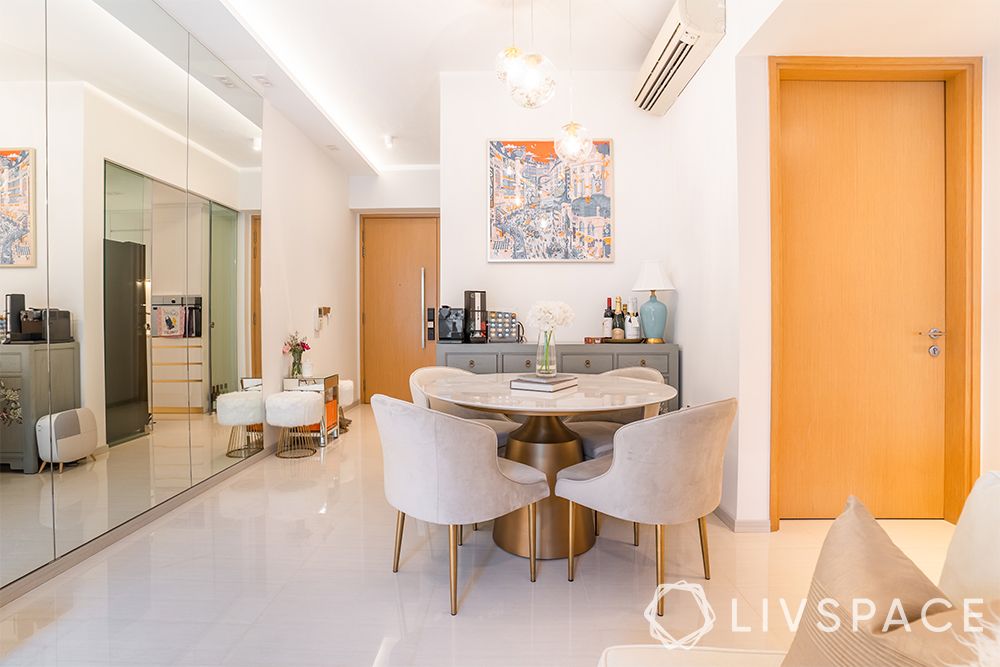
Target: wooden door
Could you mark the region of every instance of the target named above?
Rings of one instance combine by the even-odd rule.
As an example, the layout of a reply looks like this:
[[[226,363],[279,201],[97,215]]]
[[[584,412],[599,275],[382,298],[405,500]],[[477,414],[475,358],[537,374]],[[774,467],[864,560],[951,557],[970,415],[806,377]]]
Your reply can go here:
[[[261,261],[261,218],[259,214],[251,215],[251,285],[250,300],[251,322],[251,373],[254,378],[261,378]]]
[[[435,364],[435,341],[427,341],[427,308],[437,311],[438,279],[438,217],[386,217],[364,216],[361,224],[362,274],[362,399],[367,403],[374,394],[380,393],[407,401],[411,398],[408,383],[409,375],[418,368]]]
[[[945,327],[945,89],[942,81],[828,81],[789,80],[780,82],[780,237],[776,239],[776,308],[775,423],[779,517],[784,518],[834,517],[840,513],[849,494],[857,495],[877,517],[942,517],[944,512],[945,400],[946,339],[930,340],[927,331]],[[936,342],[941,356],[932,356],[928,349]]]

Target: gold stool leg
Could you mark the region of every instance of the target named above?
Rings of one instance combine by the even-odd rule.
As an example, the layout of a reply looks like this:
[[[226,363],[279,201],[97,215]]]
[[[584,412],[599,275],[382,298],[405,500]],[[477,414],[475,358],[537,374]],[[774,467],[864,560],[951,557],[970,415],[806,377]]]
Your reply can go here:
[[[597,510],[593,510],[594,528],[594,532],[595,536],[600,536],[599,518],[599,514]]]
[[[402,511],[397,511],[396,533],[395,538],[395,545],[392,570],[394,573],[398,572],[398,568],[400,556],[402,539],[405,519],[405,515]]]
[[[473,529],[474,531],[478,531],[478,522],[477,522],[473,524]]]
[[[568,539],[568,581],[572,582],[574,579],[574,557],[575,543],[574,545],[575,527],[576,503],[569,500]]]
[[[639,522],[633,522],[634,540],[634,546],[639,547]]]
[[[657,524],[655,527],[656,553],[656,581],[657,587],[664,582],[665,557],[664,548],[664,536],[665,530],[663,525]],[[661,596],[658,601],[657,614],[662,617],[664,610],[664,600]]]
[[[463,546],[464,536],[464,525],[458,525],[458,546]]]
[[[698,523],[704,571],[705,579],[709,580],[711,576],[709,553],[707,528],[705,516],[698,518]]]
[[[457,615],[457,564],[458,554],[457,550],[458,542],[459,526],[455,525],[449,525],[449,547],[450,569],[450,589],[451,615]]]
[[[528,507],[528,525],[529,559],[530,581],[535,583],[536,579],[536,523],[537,503],[531,503]]]

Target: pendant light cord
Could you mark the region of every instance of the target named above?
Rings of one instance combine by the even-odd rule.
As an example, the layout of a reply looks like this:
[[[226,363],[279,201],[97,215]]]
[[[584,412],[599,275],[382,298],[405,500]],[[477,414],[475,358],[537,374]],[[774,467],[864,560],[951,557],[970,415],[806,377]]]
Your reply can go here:
[[[574,64],[574,52],[573,29],[573,0],[568,0],[569,10],[569,27],[570,77],[570,121],[575,123],[574,104],[575,73]]]
[[[516,13],[516,0],[511,0],[511,42],[512,46],[516,47],[516,19],[515,21]]]
[[[531,0],[530,7],[530,43],[531,51],[534,52],[535,50],[535,41],[534,18],[534,0]]]

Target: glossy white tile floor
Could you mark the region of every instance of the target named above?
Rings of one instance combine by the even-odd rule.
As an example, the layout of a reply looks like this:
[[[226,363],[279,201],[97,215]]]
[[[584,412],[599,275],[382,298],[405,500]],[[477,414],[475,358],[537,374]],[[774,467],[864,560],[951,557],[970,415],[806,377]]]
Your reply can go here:
[[[644,528],[640,549],[631,546],[631,526],[607,519],[596,547],[579,559],[576,582],[566,582],[565,561],[540,561],[537,583],[529,583],[526,560],[508,555],[493,544],[488,530],[468,531],[460,555],[460,609],[457,617],[448,614],[447,529],[408,521],[399,574],[390,571],[395,513],[384,500],[381,479],[381,454],[369,408],[352,410],[353,429],[319,456],[300,460],[267,459],[22,598],[0,610],[0,661],[5,665],[554,665],[594,665],[607,645],[651,642],[642,613],[653,592],[652,529]],[[702,582],[720,620],[703,645],[786,648],[791,634],[773,622],[768,632],[761,631],[763,599],[768,598],[771,619],[780,617],[777,599],[804,596],[829,521],[789,522],[776,534],[733,534],[713,518],[709,525],[714,579],[702,580],[696,524],[667,529],[668,579]],[[883,522],[896,543],[937,581],[952,528],[948,523],[931,521]],[[680,633],[696,625],[693,604],[669,598],[665,626]],[[729,610],[735,605],[740,624],[753,627],[750,633],[732,633]]]
[[[156,415],[154,427],[148,435],[95,452],[97,460],[65,465],[62,474],[49,469],[40,474],[25,474],[4,469],[0,474],[0,585],[4,585],[87,542],[238,461],[226,456],[230,429],[217,423],[215,415],[184,415]]]

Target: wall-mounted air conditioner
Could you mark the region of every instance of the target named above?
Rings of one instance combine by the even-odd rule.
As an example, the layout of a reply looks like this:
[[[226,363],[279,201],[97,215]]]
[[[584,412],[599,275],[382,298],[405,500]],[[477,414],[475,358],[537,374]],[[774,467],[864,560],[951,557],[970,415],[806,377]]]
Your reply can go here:
[[[665,114],[725,34],[725,0],[677,0],[645,59],[637,77],[635,92],[635,102],[639,108],[660,115]]]

